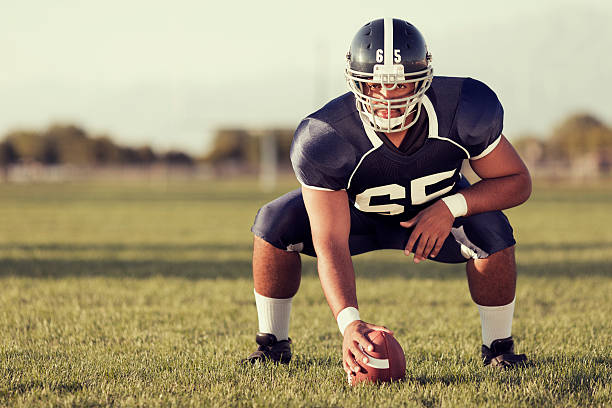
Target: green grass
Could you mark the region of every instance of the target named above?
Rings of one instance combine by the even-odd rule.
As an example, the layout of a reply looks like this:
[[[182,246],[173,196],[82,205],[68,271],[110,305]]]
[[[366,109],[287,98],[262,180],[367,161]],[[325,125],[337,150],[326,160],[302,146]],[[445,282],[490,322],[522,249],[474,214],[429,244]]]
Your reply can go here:
[[[250,275],[251,223],[258,207],[294,184],[288,181],[274,193],[257,192],[256,183],[248,180],[232,182],[100,183],[29,185],[0,185],[0,406],[369,406],[575,406],[611,406],[612,397],[612,187],[537,186],[529,203],[507,212],[516,230],[519,277],[514,330],[518,351],[527,353],[533,364],[511,372],[498,372],[482,367],[479,359],[480,325],[477,311],[470,299],[462,265],[415,264],[398,252],[386,251],[356,257],[358,292],[363,318],[393,328],[407,355],[407,381],[393,385],[348,387],[340,362],[341,337],[321,292],[312,260],[305,259],[303,284],[294,302],[291,333],[295,358],[289,366],[242,367],[236,362],[253,351],[257,323]]]

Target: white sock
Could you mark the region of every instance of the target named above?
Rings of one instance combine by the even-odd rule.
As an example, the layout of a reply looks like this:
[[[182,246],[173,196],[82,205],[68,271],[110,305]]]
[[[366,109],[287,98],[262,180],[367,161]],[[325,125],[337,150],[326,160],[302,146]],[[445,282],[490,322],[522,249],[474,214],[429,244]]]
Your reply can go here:
[[[283,299],[271,298],[263,296],[254,291],[258,315],[259,327],[259,332],[264,333],[269,333],[274,334],[279,341],[288,339],[290,315],[292,298]]]
[[[483,345],[490,347],[493,341],[499,339],[503,339],[511,336],[513,315],[515,303],[515,298],[511,303],[501,306],[487,306],[477,305],[481,319]]]

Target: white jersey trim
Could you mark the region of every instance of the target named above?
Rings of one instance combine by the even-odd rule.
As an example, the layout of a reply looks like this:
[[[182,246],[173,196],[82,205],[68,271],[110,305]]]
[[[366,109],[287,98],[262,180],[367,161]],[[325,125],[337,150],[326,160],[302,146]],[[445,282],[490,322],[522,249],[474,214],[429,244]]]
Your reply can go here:
[[[437,115],[433,106],[433,105],[427,95],[424,95],[422,99],[422,104],[428,116],[429,122],[429,137],[438,137],[438,124]]]
[[[308,185],[304,183],[300,180],[298,178],[298,180],[302,186],[307,188],[319,191],[342,191],[346,189],[332,190],[334,189],[332,189],[314,186]]]
[[[466,158],[471,159],[469,152],[462,146],[456,142],[448,138],[441,137],[437,136],[430,136],[430,138],[442,140],[449,142],[455,145],[461,149],[466,154]]]
[[[469,160],[470,156],[468,151],[462,146],[456,142],[448,138],[438,136],[438,122],[436,113],[432,103],[429,98],[425,95],[422,100],[422,104],[426,111],[429,119],[429,138],[437,139],[446,141],[451,143],[463,150]]]
[[[367,126],[366,125],[366,121],[367,120],[362,117],[361,118],[365,132],[367,136],[374,148],[377,148],[383,144],[383,142],[373,129]]]
[[[383,141],[376,135],[375,131],[368,127],[367,127],[364,122],[363,126],[366,134],[371,143],[372,143],[373,147],[364,154],[361,158],[357,165],[354,169],[350,176],[346,189],[347,190],[349,189],[354,175],[365,158],[372,152],[382,145],[383,145]],[[361,121],[364,121],[363,117]]]
[[[375,146],[364,154],[361,158],[359,162],[351,174],[346,189],[347,190],[349,189],[354,175],[365,158],[371,153],[379,147],[380,146]]]
[[[478,155],[471,158],[471,160],[476,160],[484,157],[489,154],[489,153],[495,149],[501,140],[501,134],[497,139],[486,148],[483,152]]]
[[[467,158],[469,159],[470,155],[468,151],[462,146],[456,142],[448,138],[438,136],[438,122],[436,113],[432,103],[429,98],[425,95],[422,100],[422,104],[425,109],[429,119],[429,138],[437,139],[446,141],[451,143],[455,145],[461,149],[465,153]]]

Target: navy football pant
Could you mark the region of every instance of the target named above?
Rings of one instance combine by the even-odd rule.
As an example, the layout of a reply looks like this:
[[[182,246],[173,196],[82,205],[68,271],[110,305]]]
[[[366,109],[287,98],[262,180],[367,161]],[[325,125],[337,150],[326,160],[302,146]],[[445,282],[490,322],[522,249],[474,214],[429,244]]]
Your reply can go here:
[[[455,220],[451,231],[437,257],[429,259],[446,263],[460,263],[472,258],[485,258],[492,254],[515,244],[512,228],[504,214],[500,210],[464,217],[460,217]],[[258,212],[251,230],[256,235],[277,248],[289,251],[295,251],[316,257],[313,245],[308,216],[302,197],[301,190],[297,189],[282,196],[262,207]],[[370,215],[360,211],[351,205],[350,209],[351,225],[349,243],[351,256],[380,249],[395,249],[404,250],[412,230],[403,227],[397,223],[382,222],[379,216]]]

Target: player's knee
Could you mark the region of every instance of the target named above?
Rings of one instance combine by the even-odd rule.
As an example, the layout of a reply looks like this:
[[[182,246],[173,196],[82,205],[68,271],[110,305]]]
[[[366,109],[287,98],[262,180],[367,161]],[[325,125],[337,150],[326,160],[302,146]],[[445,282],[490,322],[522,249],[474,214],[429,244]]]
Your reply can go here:
[[[481,233],[487,235],[493,233],[512,233],[512,228],[506,216],[500,211],[493,211],[474,215],[470,217],[472,222],[470,227],[476,229]]]
[[[262,234],[267,235],[275,230],[278,231],[278,228],[273,228],[276,226],[278,227],[282,221],[283,216],[278,205],[273,201],[262,206],[258,211],[255,218],[253,229]]]
[[[287,208],[276,200],[261,207],[256,215],[253,228],[265,236],[282,233],[290,223],[292,216],[291,211],[287,211]]]
[[[500,210],[476,215],[469,217],[463,225],[463,230],[457,232],[456,237],[462,245],[462,254],[464,249],[469,248],[469,254],[463,254],[466,258],[483,259],[489,258],[490,255],[506,250],[515,245],[513,230],[508,220]]]
[[[285,195],[267,204],[260,208],[256,216],[252,230],[254,234],[276,247],[281,249],[285,249],[294,242],[299,241],[297,234],[304,230],[304,223],[307,218],[306,211],[303,202],[296,200],[293,196]]]

